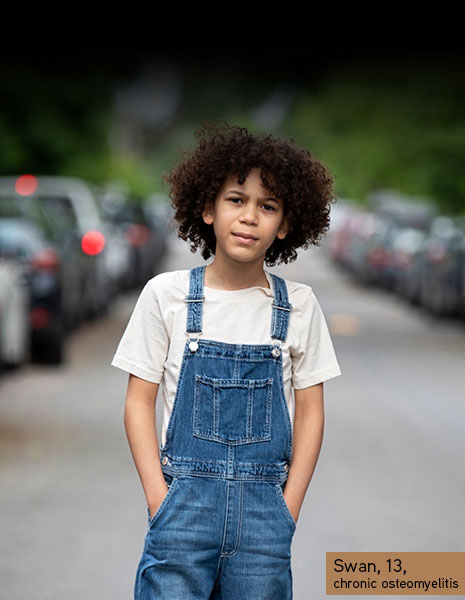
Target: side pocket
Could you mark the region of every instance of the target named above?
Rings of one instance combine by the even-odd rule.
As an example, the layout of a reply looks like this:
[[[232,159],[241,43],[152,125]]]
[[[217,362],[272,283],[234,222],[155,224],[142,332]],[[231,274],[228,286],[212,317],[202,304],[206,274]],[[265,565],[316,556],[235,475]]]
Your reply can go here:
[[[158,519],[160,515],[164,510],[176,487],[179,480],[179,477],[165,476],[165,480],[168,486],[168,491],[157,510],[151,519],[150,514],[150,510],[147,506],[148,516],[148,526],[150,529]],[[171,483],[168,484],[167,477],[171,477]]]
[[[275,489],[278,496],[279,503],[280,503],[284,511],[286,517],[293,530],[295,530],[297,525],[288,507],[283,493],[283,489],[279,483],[275,483]]]

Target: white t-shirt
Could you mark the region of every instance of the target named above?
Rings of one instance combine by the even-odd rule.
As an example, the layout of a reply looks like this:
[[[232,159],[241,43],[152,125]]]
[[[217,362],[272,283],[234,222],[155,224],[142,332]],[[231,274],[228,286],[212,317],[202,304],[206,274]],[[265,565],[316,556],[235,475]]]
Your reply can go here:
[[[165,444],[166,432],[174,401],[186,341],[187,303],[183,300],[189,291],[189,268],[158,274],[147,282],[140,294],[112,361],[111,365],[133,374],[147,381],[161,384],[159,392],[163,389],[163,416],[161,445]],[[318,384],[341,374],[325,318],[311,286],[285,279],[291,306],[287,338],[282,344],[283,380],[285,395],[290,417],[293,423],[293,389],[301,389]],[[223,290],[205,287],[201,338],[236,344],[272,344],[271,327],[273,288],[271,274],[264,269],[270,288],[255,286],[238,290]],[[191,333],[194,338],[199,334]]]

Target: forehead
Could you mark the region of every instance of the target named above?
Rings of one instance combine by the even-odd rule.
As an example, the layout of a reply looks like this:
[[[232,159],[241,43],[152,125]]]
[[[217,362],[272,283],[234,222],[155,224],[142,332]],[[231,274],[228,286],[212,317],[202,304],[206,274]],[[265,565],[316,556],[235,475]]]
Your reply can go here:
[[[222,187],[222,191],[227,191],[229,188],[244,191],[256,189],[261,191],[259,192],[270,196],[274,196],[271,190],[265,188],[261,176],[261,168],[252,168],[246,177],[245,180],[240,183],[240,178],[238,174],[229,174],[226,178]]]

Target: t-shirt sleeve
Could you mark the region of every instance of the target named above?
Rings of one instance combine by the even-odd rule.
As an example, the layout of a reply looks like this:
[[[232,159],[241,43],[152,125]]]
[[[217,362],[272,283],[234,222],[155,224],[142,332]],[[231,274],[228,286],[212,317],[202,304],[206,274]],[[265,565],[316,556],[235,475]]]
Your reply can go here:
[[[133,374],[152,383],[160,383],[162,379],[169,346],[169,338],[161,312],[156,292],[148,281],[140,294],[118,346],[111,365]]]
[[[298,320],[299,340],[298,347],[292,357],[292,388],[297,389],[303,389],[331,379],[342,374],[339,366],[325,317],[318,301],[312,289],[310,289],[301,310],[297,316]]]

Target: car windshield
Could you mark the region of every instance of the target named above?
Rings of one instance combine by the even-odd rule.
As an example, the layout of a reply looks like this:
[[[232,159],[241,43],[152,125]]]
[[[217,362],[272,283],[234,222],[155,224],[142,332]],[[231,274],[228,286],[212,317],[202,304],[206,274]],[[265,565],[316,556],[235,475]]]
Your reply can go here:
[[[77,221],[75,213],[69,198],[65,196],[39,195],[19,198],[17,196],[3,195],[0,198],[0,216],[11,216],[27,218],[37,223],[48,238],[51,239],[60,234],[77,229]]]
[[[0,218],[0,250],[2,253],[9,252],[14,252],[19,254],[24,257],[33,255],[37,248],[43,246],[42,236],[39,229],[30,222],[14,218]]]

